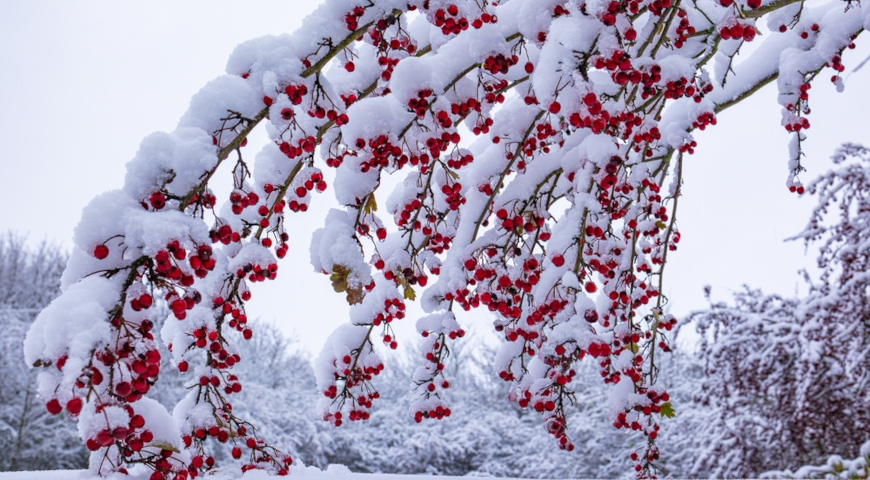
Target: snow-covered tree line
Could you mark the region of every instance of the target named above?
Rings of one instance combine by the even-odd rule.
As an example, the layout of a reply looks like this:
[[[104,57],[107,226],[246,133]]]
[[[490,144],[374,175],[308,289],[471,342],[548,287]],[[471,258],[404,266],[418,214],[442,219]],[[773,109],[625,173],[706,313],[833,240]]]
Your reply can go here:
[[[58,468],[83,468],[87,455],[72,423],[47,413],[44,399],[40,398],[36,390],[36,373],[23,362],[22,344],[25,334],[39,311],[59,294],[60,276],[67,258],[59,248],[44,242],[36,246],[28,246],[24,238],[4,231],[0,236],[0,327],[3,333],[0,339],[0,426],[0,470],[25,470],[54,465]]]
[[[427,315],[415,321],[422,343],[412,379],[422,396],[410,406],[414,421],[451,417],[449,352],[462,339],[461,311],[483,307],[494,313],[494,327],[505,339],[495,357],[497,375],[508,384],[507,399],[538,414],[558,448],[570,451],[578,447],[568,416],[577,393],[575,379],[590,362],[610,389],[604,404],[610,425],[644,436],[627,453],[640,477],[663,473],[659,420],[672,412],[671,395],[658,379],[676,319],[665,313],[664,269],[681,236],[676,222],[683,163],[694,150],[693,130],[715,125],[718,115],[770,82],[777,82],[784,129],[792,136],[786,186],[801,194],[801,143],[809,126],[809,90],[820,74],[841,88],[842,54],[870,23],[870,14],[857,2],[832,1],[811,6],[797,0],[611,1],[594,0],[477,2],[440,0],[325,1],[294,34],[257,39],[240,45],[228,60],[227,72],[197,93],[175,131],[147,136],[128,168],[124,188],[101,194],[85,209],[62,281],[63,294],[38,316],[24,343],[26,360],[40,369],[39,389],[49,411],[74,416],[90,454],[90,470],[101,475],[145,465],[154,480],[195,478],[215,466],[215,444],[227,444],[244,466],[286,475],[292,459],[268,440],[234,400],[243,390],[234,366],[244,361],[239,344],[255,335],[244,310],[256,283],[275,278],[294,228],[293,221],[327,185],[322,168],[335,169],[333,188],[338,204],[312,238],[311,262],[352,305],[350,322],[335,331],[315,363],[319,417],[335,426],[370,419],[385,387],[375,379],[385,368],[378,352],[398,346],[391,324],[406,317],[406,302],[419,300]],[[168,360],[184,377],[188,392],[170,412],[149,396]],[[242,158],[249,132],[263,122],[272,141],[250,163]],[[766,17],[769,33],[744,61],[734,59],[745,43],[761,40],[756,22]],[[224,163],[233,192],[219,200],[212,188]],[[152,312],[164,301],[172,315],[158,331]],[[378,187],[399,183],[390,194]]]

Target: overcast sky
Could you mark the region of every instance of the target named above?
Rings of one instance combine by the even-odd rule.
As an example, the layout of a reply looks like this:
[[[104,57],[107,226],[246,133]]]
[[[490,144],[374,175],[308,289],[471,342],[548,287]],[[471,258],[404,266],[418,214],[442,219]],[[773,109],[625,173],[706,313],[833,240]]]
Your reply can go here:
[[[136,2],[5,1],[0,8],[0,229],[28,233],[31,240],[47,238],[68,247],[82,208],[99,192],[122,187],[126,161],[132,159],[142,138],[155,131],[172,131],[191,98],[207,81],[223,73],[226,60],[236,44],[260,36],[294,31],[317,3],[304,1],[185,1]],[[724,299],[744,283],[772,292],[793,295],[799,283],[798,269],[814,265],[814,250],[805,255],[803,244],[782,241],[801,230],[815,201],[789,193],[785,187],[788,136],[781,125],[775,87],[769,85],[753,98],[719,115],[719,125],[697,133],[698,149],[685,161],[683,195],[677,217],[682,236],[678,251],[668,257],[665,292],[677,317],[704,306],[702,285],[712,284],[715,299]],[[309,351],[318,352],[330,330],[347,320],[343,297],[333,293],[327,277],[313,272],[308,262],[309,234],[320,225],[334,198],[330,192],[316,197],[309,214],[291,216],[296,232],[288,259],[282,261],[278,281],[255,285],[249,313],[297,334]],[[804,183],[831,167],[830,154],[843,141],[870,143],[867,114],[870,110],[870,67],[849,75],[842,95],[823,79],[811,90],[812,124],[806,146]],[[845,54],[846,74],[870,53],[866,44]],[[252,156],[267,139],[261,128],[253,135],[247,154]],[[410,335],[414,315],[399,332]],[[482,312],[474,316],[477,323],[489,322]]]

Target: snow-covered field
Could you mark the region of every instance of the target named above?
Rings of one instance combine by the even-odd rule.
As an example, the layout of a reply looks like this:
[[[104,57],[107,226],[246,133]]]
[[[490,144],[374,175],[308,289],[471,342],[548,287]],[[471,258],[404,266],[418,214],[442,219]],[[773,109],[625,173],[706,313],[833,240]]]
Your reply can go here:
[[[426,479],[431,480],[431,476],[421,475],[360,474],[351,472],[346,467],[339,465],[331,465],[324,471],[314,467],[291,467],[290,475],[295,478],[320,478],[324,480],[342,480],[346,479],[365,480],[419,480]],[[11,472],[0,472],[0,480],[90,480],[99,478],[84,470],[54,470],[52,471]],[[240,476],[237,468],[208,476],[209,480],[262,480],[278,478],[258,470],[250,471]],[[134,471],[128,476],[117,474],[106,478],[110,480],[148,480],[149,473],[138,473]],[[443,476],[440,479],[460,478]]]

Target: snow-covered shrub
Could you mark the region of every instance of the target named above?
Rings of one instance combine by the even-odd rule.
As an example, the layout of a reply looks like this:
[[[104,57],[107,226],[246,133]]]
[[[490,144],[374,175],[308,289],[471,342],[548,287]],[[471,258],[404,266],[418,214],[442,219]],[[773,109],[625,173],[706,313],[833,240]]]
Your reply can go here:
[[[152,479],[195,477],[215,467],[210,442],[233,444],[232,456],[246,459],[242,469],[260,468],[285,475],[292,460],[274,448],[229,401],[242,387],[232,367],[242,360],[237,341],[253,337],[244,309],[254,283],[274,279],[292,233],[292,216],[306,211],[315,194],[328,188],[322,168],[335,168],[334,193],[341,208],[332,210],[312,239],[311,262],[352,305],[350,322],[334,332],[315,365],[320,417],[334,425],[368,419],[380,395],[373,379],[384,369],[375,344],[398,345],[390,323],[404,319],[407,301],[419,300],[428,315],[416,321],[423,343],[413,379],[423,396],[410,406],[415,420],[450,417],[446,396],[450,345],[464,335],[456,314],[482,306],[495,313],[495,328],[506,340],[495,359],[499,376],[510,384],[508,399],[539,414],[559,449],[574,450],[568,418],[579,362],[588,357],[610,388],[606,405],[610,424],[645,436],[630,454],[639,476],[657,475],[659,419],[672,413],[668,392],[655,383],[675,318],[664,313],[663,270],[680,237],[676,216],[684,156],[694,152],[692,131],[716,124],[718,114],[776,80],[785,128],[793,137],[787,186],[803,193],[798,177],[810,84],[825,69],[842,70],[841,54],[870,22],[870,14],[856,2],[830,1],[811,7],[792,0],[507,1],[499,3],[439,0],[325,1],[294,34],[261,38],[240,45],[229,59],[226,73],[197,92],[175,131],[148,135],[128,167],[124,187],[96,197],[83,213],[63,282],[63,294],[39,315],[25,342],[26,361],[41,368],[39,390],[49,411],[76,417],[95,473],[125,472],[131,462],[152,468]],[[158,337],[168,348],[173,364],[188,375],[189,392],[170,413],[147,395],[161,373]],[[264,119],[271,141],[250,164],[241,157],[248,133]],[[732,60],[744,44],[757,40],[756,22],[765,16],[773,32],[741,63]],[[211,185],[218,167],[231,163],[233,191],[218,200]],[[173,313],[157,333],[149,312],[160,297]],[[404,177],[390,195],[378,190],[392,174]]]
[[[701,335],[700,354],[706,363],[704,385],[697,406],[716,412],[707,424],[705,447],[699,448],[692,476],[709,472],[715,476],[748,477],[773,469],[785,470],[798,465],[811,465],[831,455],[858,457],[860,444],[870,437],[870,401],[866,386],[870,363],[870,242],[870,149],[847,143],[834,154],[835,168],[808,184],[808,192],[818,196],[818,203],[805,230],[794,238],[819,246],[818,265],[822,273],[818,282],[809,284],[809,294],[796,300],[748,289],[735,295],[735,305],[715,304],[708,310],[694,313],[689,319]],[[793,475],[822,475],[821,471],[806,466]]]

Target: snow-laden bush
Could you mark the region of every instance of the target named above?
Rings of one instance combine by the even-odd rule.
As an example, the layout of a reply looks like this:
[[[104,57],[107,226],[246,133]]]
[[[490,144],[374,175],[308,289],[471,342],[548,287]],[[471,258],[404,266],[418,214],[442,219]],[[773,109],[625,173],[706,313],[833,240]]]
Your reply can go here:
[[[232,444],[231,457],[246,459],[242,469],[262,468],[283,475],[293,460],[273,447],[229,400],[243,388],[232,367],[243,359],[236,341],[253,337],[244,311],[254,283],[274,279],[294,229],[289,221],[327,187],[321,168],[335,168],[334,192],[341,208],[332,210],[312,239],[311,262],[352,305],[350,321],[332,335],[315,365],[320,417],[335,425],[370,418],[379,394],[374,379],[384,368],[374,345],[397,346],[391,323],[405,318],[406,302],[418,299],[428,315],[416,321],[423,343],[413,381],[423,396],[410,407],[415,421],[451,416],[446,398],[449,346],[465,333],[455,318],[460,311],[483,306],[495,313],[495,327],[506,339],[495,359],[499,376],[510,384],[507,399],[538,412],[559,449],[575,449],[567,418],[579,362],[588,356],[611,389],[604,404],[611,424],[645,436],[630,454],[640,477],[658,473],[660,417],[673,415],[669,393],[656,382],[674,318],[664,313],[663,272],[681,236],[675,221],[684,157],[694,151],[692,132],[715,124],[717,115],[772,81],[777,83],[785,128],[792,136],[787,186],[800,194],[801,149],[812,81],[829,69],[840,88],[841,52],[870,24],[868,10],[855,2],[830,1],[811,7],[795,0],[506,1],[501,3],[435,0],[325,1],[294,34],[261,38],[240,45],[229,59],[226,73],[197,92],[175,131],[148,135],[128,167],[124,187],[98,196],[85,208],[62,284],[63,294],[39,314],[24,343],[27,362],[40,368],[39,389],[49,411],[75,416],[95,473],[125,472],[131,463],[149,466],[153,479],[194,477],[214,468],[213,442]],[[158,340],[165,344],[177,369],[187,374],[188,394],[170,412],[147,396],[162,371]],[[271,141],[250,164],[241,157],[249,132],[264,120]],[[219,201],[211,187],[219,166],[232,163],[233,192]],[[157,333],[150,312],[159,297],[173,314]],[[390,195],[377,191],[390,174],[404,177]],[[744,61],[733,62],[738,50],[753,40],[762,42]],[[772,33],[758,40],[756,22],[765,16]]]

